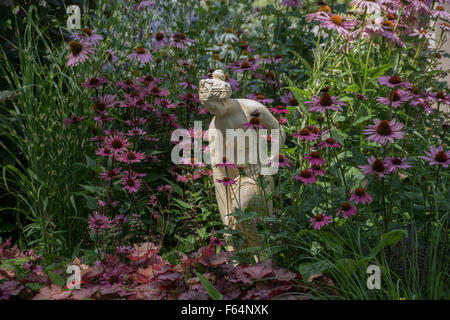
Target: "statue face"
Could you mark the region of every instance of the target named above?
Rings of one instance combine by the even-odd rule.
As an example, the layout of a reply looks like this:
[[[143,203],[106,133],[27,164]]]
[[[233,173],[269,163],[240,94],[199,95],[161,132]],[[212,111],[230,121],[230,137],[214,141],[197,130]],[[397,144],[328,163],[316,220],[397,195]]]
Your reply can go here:
[[[231,88],[229,84],[224,81],[216,79],[202,79],[199,84],[199,97],[200,101],[212,114],[217,115],[221,115],[225,114],[226,110],[227,101],[231,95]]]

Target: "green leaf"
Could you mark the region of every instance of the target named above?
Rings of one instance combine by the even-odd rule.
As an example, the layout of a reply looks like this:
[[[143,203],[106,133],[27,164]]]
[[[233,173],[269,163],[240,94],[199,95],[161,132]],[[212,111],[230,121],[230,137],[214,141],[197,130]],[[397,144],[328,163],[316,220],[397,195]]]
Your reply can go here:
[[[208,294],[211,299],[216,300],[223,300],[223,296],[211,283],[208,279],[201,274],[197,272],[195,272],[196,276],[197,276]]]
[[[189,209],[193,208],[191,207],[193,206],[181,200],[174,198],[172,199],[179,204],[181,206],[185,208]]]
[[[360,90],[360,88],[358,84],[354,83],[355,84],[352,84],[345,88],[344,91],[350,93],[359,92]]]
[[[300,273],[302,277],[304,282],[306,282],[312,275],[320,273],[327,269],[327,265],[323,262],[322,261],[318,261],[316,262],[306,263],[300,264],[297,268],[298,272]]]
[[[397,229],[386,233],[382,235],[380,242],[377,246],[371,253],[368,257],[373,259],[384,247],[396,245],[401,238],[408,235],[408,234],[407,230],[403,229]]]
[[[61,287],[64,287],[66,284],[66,280],[60,275],[52,271],[49,271],[47,274],[52,282],[56,284]]]

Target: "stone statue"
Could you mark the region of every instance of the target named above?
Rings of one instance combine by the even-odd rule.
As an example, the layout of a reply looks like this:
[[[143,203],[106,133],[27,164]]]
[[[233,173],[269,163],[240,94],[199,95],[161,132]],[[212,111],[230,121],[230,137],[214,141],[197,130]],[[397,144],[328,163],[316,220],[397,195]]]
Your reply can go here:
[[[285,139],[285,134],[278,121],[264,105],[256,101],[248,99],[231,99],[231,87],[225,80],[225,76],[222,70],[215,70],[212,75],[212,79],[204,79],[199,82],[199,97],[201,102],[214,116],[210,124],[208,132],[211,161],[217,203],[223,223],[234,230],[241,230],[244,242],[243,248],[253,247],[257,246],[262,247],[257,232],[255,221],[248,221],[241,223],[232,215],[236,208],[243,211],[248,208],[260,216],[272,214],[273,208],[269,195],[274,189],[273,176],[264,174],[261,169],[264,165],[258,162],[250,165],[249,161],[242,163],[237,162],[239,156],[245,156],[246,161],[252,156],[248,150],[253,150],[250,145],[253,142],[249,138],[244,145],[236,143],[234,139],[230,142],[226,140],[227,129],[242,130],[247,133],[249,124],[254,123],[256,127],[251,128],[265,128],[269,133],[279,129],[279,148],[276,152],[276,159]],[[227,148],[233,149],[234,159],[227,159]],[[221,132],[223,139],[217,139],[216,130]],[[233,250],[230,240],[228,242],[228,250]],[[230,184],[224,183],[231,180]],[[259,135],[257,139],[262,139]]]

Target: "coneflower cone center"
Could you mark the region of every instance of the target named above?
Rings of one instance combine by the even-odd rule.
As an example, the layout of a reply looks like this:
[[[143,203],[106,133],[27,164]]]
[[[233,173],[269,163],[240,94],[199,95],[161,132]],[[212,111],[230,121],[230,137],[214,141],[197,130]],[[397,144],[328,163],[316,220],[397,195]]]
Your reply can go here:
[[[118,139],[114,139],[111,144],[112,147],[116,149],[119,149],[123,147],[123,143]]]
[[[324,141],[329,144],[334,144],[335,142],[336,141],[332,138],[328,138]]]
[[[258,100],[262,100],[266,98],[265,97],[263,94],[257,94],[256,97]]]
[[[323,106],[328,106],[332,105],[332,99],[329,93],[328,92],[324,92],[321,94],[320,101],[320,105]]]
[[[372,163],[372,169],[377,172],[383,172],[384,170],[384,165],[382,161],[378,159],[376,160]]]
[[[395,76],[391,76],[389,80],[389,83],[394,84],[399,84],[403,81],[402,80],[400,76],[393,75]]]
[[[243,68],[249,68],[250,66],[248,62],[242,62],[240,67]]]
[[[446,99],[446,94],[445,96],[444,92],[440,91],[442,92],[438,92],[436,95],[436,98],[441,99]]]
[[[392,161],[393,164],[397,165],[401,165],[402,164],[402,160],[398,158],[394,158]]]
[[[294,96],[293,98],[289,100],[289,105],[292,106],[298,106],[299,104],[296,98]]]
[[[251,124],[260,124],[260,122],[259,118],[251,118],[250,121]]]
[[[94,85],[98,83],[100,81],[96,78],[94,77],[90,79],[89,82],[91,85]]]
[[[89,35],[87,36],[92,36],[92,30],[89,28],[85,28],[81,30],[82,34]]]
[[[389,97],[390,98],[393,100],[391,101],[398,101],[400,100],[400,96],[397,90],[396,90],[391,94],[390,92]]]
[[[94,105],[94,110],[98,112],[103,112],[105,110],[106,106],[104,103],[100,102],[95,102]]]
[[[385,120],[382,120],[378,125],[376,131],[379,135],[385,136],[389,136],[392,132],[392,130],[390,126],[389,121]]]
[[[333,15],[330,19],[332,22],[338,26],[340,26],[342,22],[342,18],[338,15]]]
[[[309,136],[310,134],[310,133],[309,129],[305,128],[304,128],[300,131],[300,135],[305,136]]]
[[[314,151],[310,153],[311,157],[312,158],[316,159],[320,158],[320,153],[315,151]]]
[[[434,158],[434,160],[438,162],[443,163],[447,162],[448,158],[446,152],[442,151],[438,151],[440,152],[437,152]]]
[[[145,54],[146,52],[145,48],[137,48],[136,51],[137,54]]]
[[[164,34],[160,32],[158,32],[155,34],[155,38],[158,42],[159,41],[163,40],[164,36]]]
[[[347,202],[345,202],[341,205],[341,209],[345,211],[349,211],[351,209],[351,205]]]
[[[135,180],[131,178],[127,179],[127,185],[131,186],[131,187],[135,186]]]
[[[127,160],[136,160],[136,155],[134,154],[136,153],[130,152],[128,153],[127,154]]]
[[[70,50],[72,54],[77,55],[82,51],[83,47],[83,46],[80,42],[76,41],[70,41],[69,44],[69,50]]]
[[[304,170],[300,172],[300,176],[303,178],[308,178],[312,177],[312,175],[310,171],[308,170]]]
[[[365,195],[365,193],[366,193],[364,188],[359,188],[355,189],[355,193],[357,196],[361,196],[360,197]]]
[[[324,220],[324,218],[322,214],[317,214],[314,218],[315,221],[320,222]]]

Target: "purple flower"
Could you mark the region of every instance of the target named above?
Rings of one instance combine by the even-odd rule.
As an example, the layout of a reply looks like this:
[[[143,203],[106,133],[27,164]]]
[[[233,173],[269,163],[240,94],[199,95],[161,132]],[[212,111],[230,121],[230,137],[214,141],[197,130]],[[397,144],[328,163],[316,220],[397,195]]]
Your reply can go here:
[[[122,286],[124,279],[125,272],[124,268],[119,265],[112,268],[111,268],[103,273],[101,279],[101,283],[107,288],[108,288],[114,285]]]
[[[369,165],[362,165],[358,166],[362,172],[362,173],[367,174],[371,174],[376,175],[380,178],[383,178],[388,172],[387,168],[384,162],[385,161],[381,159],[377,159],[373,156],[370,156],[368,160]]]
[[[356,188],[353,193],[349,200],[351,201],[355,201],[356,205],[357,204],[360,202],[364,204],[372,202],[372,197],[368,194],[364,188],[360,187],[358,188]]]
[[[225,186],[232,185],[232,184],[236,184],[236,181],[233,179],[229,177],[225,177],[222,179],[216,179],[217,182],[221,183]]]
[[[412,87],[411,83],[407,82],[403,82],[400,76],[396,75],[392,75],[394,76],[381,76],[378,78],[378,82],[382,85],[385,85],[391,88],[400,88],[398,87],[412,88]]]
[[[284,106],[278,105],[280,106],[273,107],[269,110],[273,113],[278,115],[283,114],[290,114],[290,113]]]
[[[320,27],[324,28],[331,31],[333,30],[339,33],[340,34],[345,35],[349,33],[351,29],[352,29],[356,26],[355,22],[347,21],[344,20],[341,16],[337,15],[330,15],[332,16],[324,15],[319,15],[314,19],[316,20],[320,22],[321,22]]]
[[[76,66],[81,63],[85,62],[88,58],[88,55],[94,53],[94,49],[90,43],[82,41],[70,41],[69,44],[69,50],[70,52],[68,56],[67,66]]]
[[[304,156],[304,159],[307,159],[310,164],[313,165],[318,165],[320,166],[324,164],[325,162],[325,160],[321,157],[319,152],[315,151],[314,151]]]
[[[109,219],[109,218],[104,215],[103,215],[96,211],[94,211],[93,215],[90,215],[88,219],[89,221],[89,229],[94,231],[97,232],[101,232],[112,227],[112,223]]]
[[[259,118],[255,117],[251,117],[253,118],[250,118],[249,122],[242,125],[247,129],[249,129],[251,127],[255,129],[257,128],[262,129],[264,129],[264,127],[261,123]]]
[[[319,136],[320,131],[316,133],[312,131],[306,127],[302,129],[296,133],[293,133],[292,136],[298,138],[299,141],[308,140],[308,141],[312,141],[316,140]]]
[[[357,214],[357,208],[349,203],[350,202],[344,202],[341,206],[341,207],[336,210],[338,211],[337,215],[343,214],[343,217],[348,218],[350,218]]]
[[[392,143],[394,142],[394,139],[402,139],[404,135],[403,128],[403,124],[393,119],[391,121],[385,120],[380,121],[376,119],[374,121],[374,125],[368,125],[367,129],[363,130],[366,135],[368,135],[368,140],[373,141],[380,144],[385,145],[388,141]]]
[[[64,123],[67,125],[77,124],[84,120],[88,118],[86,115],[80,117],[75,115],[71,115],[70,117],[64,120]]]
[[[317,181],[316,177],[313,173],[312,169],[310,168],[300,172],[299,174],[293,177],[294,180],[298,180],[302,181],[305,185],[308,184],[312,184],[316,182]]]
[[[450,161],[450,151],[444,151],[443,146],[439,146],[437,150],[434,146],[430,146],[430,151],[425,151],[423,152],[427,155],[425,156],[421,156],[421,158],[429,162],[430,165],[439,165],[445,168],[449,167]]]
[[[299,104],[297,100],[293,95],[291,91],[288,92],[280,97],[281,102],[286,105],[289,106],[298,106]]]
[[[342,146],[334,139],[330,137],[325,140],[320,142],[318,145],[319,148],[322,149],[326,147],[333,148],[341,148]]]
[[[133,193],[138,192],[142,184],[142,180],[137,177],[141,177],[146,175],[144,174],[139,174],[135,172],[129,171],[124,171],[124,175],[120,178],[122,179],[119,183],[123,185],[123,189],[127,191],[129,193]]]
[[[94,77],[89,79],[88,79],[81,85],[85,88],[98,88],[107,83],[108,83],[106,79],[103,77]]]
[[[255,94],[251,94],[247,95],[247,98],[250,99],[255,100],[261,103],[266,104],[266,103],[269,104],[273,102],[273,99],[267,98],[261,93],[257,93]]]
[[[310,227],[314,226],[314,230],[320,230],[320,228],[331,223],[332,219],[331,217],[323,213],[319,213],[309,220],[310,222]]]
[[[83,41],[87,43],[91,43],[95,45],[97,45],[99,41],[103,39],[103,36],[98,34],[96,34],[96,30],[92,30],[92,29],[85,27],[87,28],[83,28],[80,33],[75,36],[74,39],[79,41]]]
[[[138,48],[132,53],[127,56],[128,59],[133,61],[137,60],[137,61],[142,63],[146,63],[150,62],[153,58],[153,56],[149,53],[147,52],[145,48],[139,47],[141,48]]]
[[[392,157],[386,157],[384,161],[386,167],[389,173],[391,173],[399,169],[406,169],[411,168],[411,167],[410,163],[406,161],[406,158]]]
[[[303,104],[307,105],[312,107],[308,110],[311,112],[318,112],[325,113],[327,109],[328,110],[343,111],[342,107],[340,106],[347,106],[345,105],[347,104],[342,101],[338,100],[338,96],[332,96],[327,92],[323,92],[320,97],[320,98],[317,96],[313,96],[312,101],[308,101]]]
[[[244,60],[242,61],[237,61],[230,66],[228,67],[233,70],[231,71],[237,72],[241,72],[250,71],[254,72],[255,71],[260,67],[258,63],[254,61]]]
[[[401,106],[413,98],[412,94],[410,92],[399,89],[392,91],[388,95],[388,97],[378,97],[377,100],[381,104],[385,105],[387,106],[392,105],[393,108],[397,108]]]

